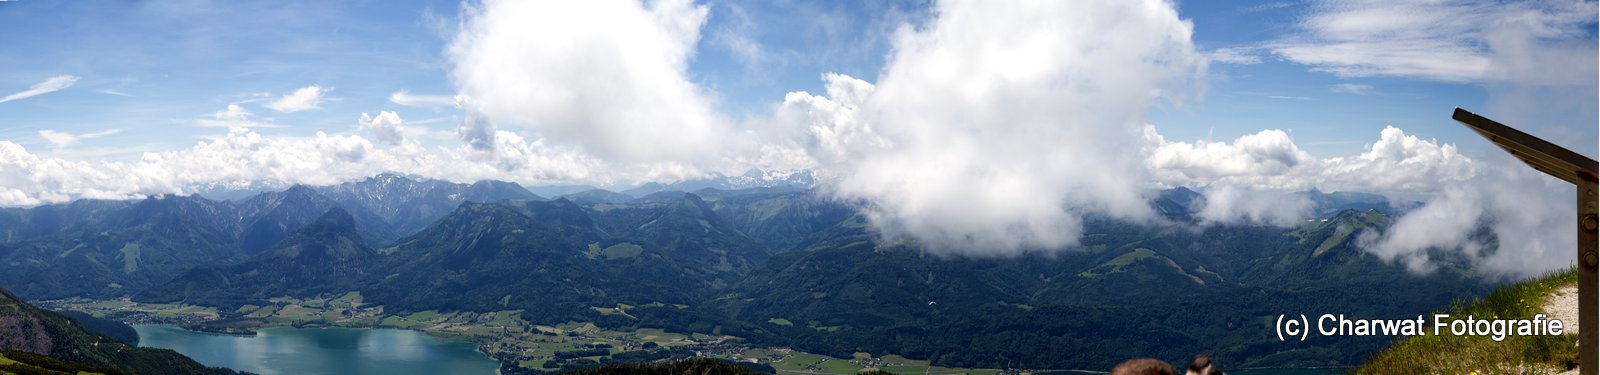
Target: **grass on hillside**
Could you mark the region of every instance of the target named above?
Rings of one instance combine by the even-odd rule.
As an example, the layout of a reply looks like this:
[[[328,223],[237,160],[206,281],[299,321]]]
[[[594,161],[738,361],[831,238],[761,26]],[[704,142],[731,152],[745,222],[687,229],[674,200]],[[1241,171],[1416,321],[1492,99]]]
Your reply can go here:
[[[61,361],[37,354],[12,350],[0,351],[0,374],[13,375],[30,375],[39,374],[48,375],[65,374],[94,375],[98,374],[109,375],[120,375],[124,373],[114,369],[96,367],[77,363]]]
[[[1496,342],[1487,336],[1455,336],[1445,332],[1440,336],[1418,336],[1401,339],[1394,345],[1378,353],[1360,368],[1356,370],[1355,374],[1540,374],[1564,371],[1576,367],[1578,362],[1577,337],[1569,325],[1567,334],[1559,336],[1521,336],[1507,335],[1504,341]],[[1577,284],[1577,271],[1569,269],[1501,288],[1487,296],[1473,301],[1458,301],[1448,312],[1452,319],[1465,319],[1469,314],[1479,319],[1531,319],[1535,314],[1546,313],[1542,308],[1552,293],[1560,288]]]

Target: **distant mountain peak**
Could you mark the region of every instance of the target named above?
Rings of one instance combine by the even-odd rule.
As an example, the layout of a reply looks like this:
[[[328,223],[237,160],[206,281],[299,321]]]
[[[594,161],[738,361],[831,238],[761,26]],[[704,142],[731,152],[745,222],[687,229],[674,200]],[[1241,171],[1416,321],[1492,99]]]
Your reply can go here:
[[[463,188],[458,194],[460,199],[484,202],[488,202],[508,200],[543,200],[544,198],[535,194],[518,184],[512,182],[495,180],[479,180]]]
[[[327,200],[327,198],[309,186],[301,184],[296,184],[281,192],[273,194],[283,201],[309,202],[317,202]]]
[[[683,198],[684,201],[688,201],[700,205],[705,205],[705,200],[698,195],[694,193],[684,193]]]
[[[696,217],[706,217],[714,215],[714,212],[709,204],[697,194],[691,193],[683,193],[682,197],[670,205],[669,211],[689,214]]]
[[[303,245],[309,242],[335,242],[341,239],[347,239],[353,241],[358,247],[361,242],[356,226],[354,217],[345,209],[338,207],[332,207],[309,223],[296,229],[273,247],[280,248]]]
[[[619,193],[597,188],[594,188],[578,192],[562,195],[561,199],[567,199],[575,203],[582,204],[609,203],[624,203],[636,199],[636,197],[627,194]]]
[[[726,177],[727,184],[735,188],[770,187],[786,186],[808,188],[815,185],[816,181],[812,171],[808,169],[780,170],[763,170],[754,168],[739,176]]]
[[[338,207],[332,207],[325,213],[319,217],[309,225],[341,227],[344,228],[350,228],[353,233],[355,226],[355,222],[353,217],[349,212],[342,208]]]
[[[663,201],[657,204],[665,203],[662,209],[656,217],[657,223],[663,223],[662,219],[679,220],[686,220],[686,222],[696,222],[695,226],[703,226],[720,220],[710,204],[694,193],[677,193],[681,195],[669,201]],[[656,193],[657,198],[668,193]]]
[[[552,207],[556,207],[565,210],[577,210],[581,211],[582,207],[578,203],[571,200],[564,196],[548,202]]]
[[[407,183],[412,183],[430,180],[417,176],[404,174],[392,171],[388,171],[366,178],[363,182],[384,184]]]

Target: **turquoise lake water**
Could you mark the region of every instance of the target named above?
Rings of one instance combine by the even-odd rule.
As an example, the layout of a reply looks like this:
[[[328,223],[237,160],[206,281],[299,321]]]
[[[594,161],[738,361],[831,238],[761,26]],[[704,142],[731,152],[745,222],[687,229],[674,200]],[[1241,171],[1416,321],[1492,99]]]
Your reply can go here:
[[[281,374],[371,374],[394,375],[417,374],[494,374],[499,364],[476,350],[473,344],[439,339],[417,331],[388,329],[308,328],[269,328],[260,330],[257,336],[229,336],[188,331],[171,325],[134,325],[140,337],[140,346],[173,349],[206,365],[224,367],[266,375]]]
[[[393,329],[305,328],[264,328],[255,336],[231,336],[188,331],[172,325],[134,325],[140,336],[140,346],[173,349],[209,366],[219,366],[266,375],[281,374],[371,374],[394,375],[421,374],[494,374],[499,364],[475,350],[474,344],[442,340],[417,331]],[[1234,375],[1332,375],[1345,373],[1348,369],[1330,368],[1326,369],[1262,369],[1227,371]]]

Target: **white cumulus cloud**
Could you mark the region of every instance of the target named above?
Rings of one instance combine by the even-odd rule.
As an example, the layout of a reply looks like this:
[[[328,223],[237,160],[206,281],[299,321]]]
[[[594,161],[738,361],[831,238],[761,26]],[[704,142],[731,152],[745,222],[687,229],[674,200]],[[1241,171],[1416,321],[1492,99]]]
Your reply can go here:
[[[405,129],[404,122],[397,113],[389,111],[382,111],[375,117],[363,112],[358,122],[358,129],[365,131],[370,130],[377,140],[393,145],[399,145],[405,142]]]
[[[1207,199],[1197,216],[1209,224],[1261,224],[1283,226],[1293,225],[1297,220],[1309,218],[1312,203],[1302,193],[1309,190],[1372,192],[1412,196],[1433,194],[1449,187],[1471,182],[1479,176],[1479,163],[1458,153],[1455,146],[1418,138],[1393,127],[1386,127],[1362,153],[1348,156],[1318,157],[1301,150],[1286,131],[1268,129],[1241,137],[1231,142],[1172,142],[1157,134],[1153,125],[1145,128],[1146,165],[1157,187],[1187,186],[1200,188]]]
[[[845,163],[872,150],[882,149],[889,146],[889,142],[875,133],[870,124],[859,118],[858,110],[876,87],[871,83],[842,74],[829,73],[822,76],[825,83],[826,96],[815,95],[805,92],[791,92],[785,95],[784,100],[775,112],[773,129],[776,133],[769,138],[782,141],[785,145],[800,149],[816,162],[832,165]]]
[[[1468,181],[1477,174],[1477,163],[1458,152],[1455,146],[1422,139],[1391,126],[1381,131],[1378,140],[1366,146],[1363,152],[1357,155],[1320,158],[1299,149],[1286,131],[1271,129],[1244,136],[1231,142],[1182,142],[1168,141],[1149,126],[1145,131],[1146,147],[1151,150],[1146,162],[1159,186],[1202,185],[1221,183],[1254,189],[1304,191],[1314,188],[1336,191],[1427,193],[1440,191],[1443,187]]]
[[[666,160],[690,162],[713,160],[731,146],[727,121],[714,111],[711,96],[687,78],[687,64],[692,59],[710,8],[683,0],[657,0],[644,3],[622,0],[569,2],[489,0],[465,10],[459,30],[445,53],[454,65],[451,74],[463,98],[462,105],[470,114],[460,130],[464,138],[482,147],[494,143],[495,128],[532,127],[542,139],[569,144],[603,159],[633,162]]]
[[[1239,177],[1267,177],[1288,175],[1291,170],[1314,161],[1312,156],[1299,148],[1285,131],[1272,129],[1241,137],[1233,142],[1167,142],[1151,126],[1145,129],[1145,139],[1159,144],[1148,157],[1147,164],[1157,173],[1157,177],[1176,184],[1194,181],[1216,181]],[[1274,185],[1269,183],[1258,185]]]
[[[1448,186],[1456,185],[1468,182],[1479,174],[1479,163],[1459,153],[1455,146],[1406,134],[1400,129],[1390,126],[1381,131],[1379,140],[1367,146],[1365,152],[1353,157],[1337,157],[1328,159],[1316,170],[1319,174],[1316,185],[1321,188],[1348,191],[1391,192],[1437,192]]]
[[[1140,192],[1146,181],[1139,155],[1143,113],[1160,99],[1184,99],[1198,93],[1206,61],[1191,45],[1192,24],[1180,19],[1171,3],[1160,1],[1002,3],[938,2],[935,19],[920,27],[904,26],[895,35],[893,51],[875,86],[843,76],[829,76],[829,98],[791,92],[779,114],[799,119],[811,138],[807,143],[818,159],[842,161],[823,166],[839,178],[831,190],[838,197],[866,202],[865,211],[872,225],[885,236],[914,238],[936,253],[971,255],[1013,254],[1061,249],[1077,244],[1084,212],[1098,212],[1135,221],[1151,214]]]

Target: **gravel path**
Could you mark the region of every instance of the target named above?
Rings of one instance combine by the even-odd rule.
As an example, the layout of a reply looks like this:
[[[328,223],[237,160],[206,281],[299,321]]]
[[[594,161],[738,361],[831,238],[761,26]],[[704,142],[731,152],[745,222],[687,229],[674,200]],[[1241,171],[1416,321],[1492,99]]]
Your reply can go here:
[[[1575,335],[1578,331],[1579,327],[1579,319],[1578,291],[1575,285],[1558,289],[1551,295],[1544,308],[1544,311],[1549,314],[1551,319],[1557,319],[1562,321],[1566,333]]]
[[[1560,288],[1551,294],[1544,308],[1545,312],[1550,315],[1550,319],[1557,319],[1562,321],[1566,335],[1573,337],[1575,345],[1579,326],[1579,310],[1577,285]],[[1574,369],[1560,374],[1561,375],[1578,375],[1578,370]]]

